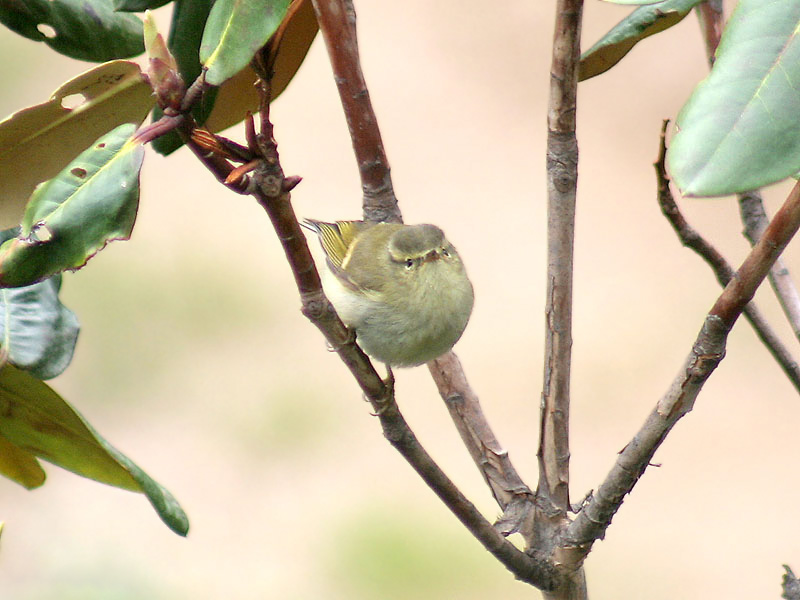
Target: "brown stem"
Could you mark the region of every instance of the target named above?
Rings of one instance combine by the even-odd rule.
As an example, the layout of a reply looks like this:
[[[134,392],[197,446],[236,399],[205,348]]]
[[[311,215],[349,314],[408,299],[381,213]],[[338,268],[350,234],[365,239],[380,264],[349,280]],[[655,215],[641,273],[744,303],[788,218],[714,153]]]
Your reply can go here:
[[[388,160],[385,153],[376,119],[361,68],[356,34],[355,13],[352,0],[312,0],[321,32],[325,42],[350,133],[362,183],[364,218],[369,221],[402,222],[402,217],[392,185]]]
[[[515,470],[507,453],[496,438],[485,417],[477,396],[470,387],[457,356],[450,352],[428,363],[428,367],[463,441],[474,461],[479,467],[496,500],[504,512],[494,527],[506,536],[523,529],[533,507],[534,495]]]
[[[556,15],[551,65],[547,147],[548,247],[544,374],[541,404],[540,438],[537,454],[539,466],[539,480],[537,490],[537,505],[531,537],[527,540],[534,550],[553,558],[564,576],[561,585],[551,593],[545,593],[546,600],[578,600],[587,598],[585,575],[582,565],[583,556],[558,543],[569,522],[569,422],[572,331],[572,289],[575,211],[578,169],[578,150],[576,134],[577,89],[583,0],[557,0]]]
[[[720,41],[723,29],[723,11],[722,0],[707,0],[696,7],[697,14],[701,25],[707,56],[709,63],[712,68],[715,58],[715,53]]]
[[[543,495],[560,514],[565,515],[569,507],[569,443],[568,439],[570,370],[571,358],[572,285],[575,207],[577,180],[578,151],[575,126],[582,0],[559,0],[556,10],[556,20],[550,83],[550,102],[548,115],[547,164],[548,196],[548,253],[544,377],[542,396],[541,426],[538,456],[540,469],[538,493]]]
[[[709,243],[693,228],[689,224],[681,213],[672,195],[665,165],[666,148],[665,137],[668,121],[664,121],[662,128],[659,155],[655,164],[658,186],[658,199],[662,212],[670,223],[684,246],[688,247],[701,256],[712,269],[719,283],[724,287],[731,281],[735,274],[733,269],[716,249]],[[744,315],[762,342],[778,363],[796,389],[800,392],[800,368],[791,355],[789,351],[774,332],[753,303],[749,303],[744,310]]]

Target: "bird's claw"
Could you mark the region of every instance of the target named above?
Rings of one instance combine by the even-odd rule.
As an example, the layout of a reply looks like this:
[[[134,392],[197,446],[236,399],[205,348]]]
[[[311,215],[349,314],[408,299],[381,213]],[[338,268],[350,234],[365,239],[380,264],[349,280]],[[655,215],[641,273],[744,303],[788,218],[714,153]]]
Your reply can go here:
[[[371,414],[374,416],[379,416],[384,414],[394,403],[394,396],[395,378],[391,368],[388,364],[386,365],[387,371],[387,378],[383,380],[384,386],[385,388],[383,397],[377,402],[378,406],[377,411]]]

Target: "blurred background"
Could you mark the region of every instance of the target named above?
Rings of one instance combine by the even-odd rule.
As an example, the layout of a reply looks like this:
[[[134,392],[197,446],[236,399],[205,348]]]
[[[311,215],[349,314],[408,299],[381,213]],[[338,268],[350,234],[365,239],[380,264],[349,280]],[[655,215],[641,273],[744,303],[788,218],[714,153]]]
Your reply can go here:
[[[0,520],[7,522],[0,546],[0,597],[16,600],[175,600],[205,598],[435,599],[538,598],[539,592],[515,580],[466,532],[386,441],[346,369],[303,316],[289,270],[265,214],[252,199],[226,192],[184,149],[167,160],[149,151],[143,171],[141,209],[131,242],[111,244],[80,272],[64,276],[63,301],[78,314],[83,326],[72,367],[50,384],[85,415],[101,433],[175,494],[190,516],[192,530],[184,540],[162,525],[143,496],[108,487],[49,466],[46,486],[30,492],[6,480],[0,481]],[[495,10],[473,1],[356,2],[363,65],[406,221],[441,224],[463,256],[477,292],[471,324],[456,349],[494,429],[529,486],[535,486],[545,286],[545,140],[553,3],[509,0]],[[707,69],[699,28],[692,14],[676,28],[644,41],[612,71],[580,85],[578,134],[581,154],[577,226],[571,441],[573,502],[600,484],[620,452],[675,376],[719,290],[706,265],[680,245],[657,207],[653,169],[662,118],[673,118]],[[738,323],[730,337],[727,357],[706,385],[692,413],[678,424],[608,530],[585,563],[591,598],[779,598],[783,562],[800,571],[797,458],[800,400],[745,322]],[[323,42],[318,37],[297,77],[272,109],[285,172],[304,177],[292,196],[297,215],[329,220],[360,217],[360,183]],[[490,520],[499,512],[464,448],[425,368],[397,372],[397,402],[425,447]],[[62,82],[90,67],[4,30],[0,34],[0,116],[46,100]],[[680,200],[685,216],[737,266],[748,251],[733,198]],[[587,49],[629,10],[586,0],[583,45]],[[770,293],[761,291],[756,300],[793,351],[799,351]],[[791,187],[783,184],[765,191],[771,215]],[[800,275],[798,242],[787,250],[788,266]],[[170,13],[160,10],[156,19],[167,32]],[[227,135],[243,140],[240,126]]]

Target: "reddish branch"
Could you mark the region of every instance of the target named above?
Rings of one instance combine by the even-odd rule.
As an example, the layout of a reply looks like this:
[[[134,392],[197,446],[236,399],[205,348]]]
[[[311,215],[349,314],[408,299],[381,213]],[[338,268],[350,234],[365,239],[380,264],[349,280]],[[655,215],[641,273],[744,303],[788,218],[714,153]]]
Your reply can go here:
[[[369,221],[403,222],[393,189],[388,160],[384,150],[380,133],[360,64],[356,31],[356,18],[352,0],[312,0],[322,36],[325,42],[349,129],[362,183],[364,218]]]
[[[715,53],[721,39],[723,28],[723,5],[722,0],[706,0],[696,7],[701,26],[706,47],[706,51],[709,63],[712,68],[715,58]]]

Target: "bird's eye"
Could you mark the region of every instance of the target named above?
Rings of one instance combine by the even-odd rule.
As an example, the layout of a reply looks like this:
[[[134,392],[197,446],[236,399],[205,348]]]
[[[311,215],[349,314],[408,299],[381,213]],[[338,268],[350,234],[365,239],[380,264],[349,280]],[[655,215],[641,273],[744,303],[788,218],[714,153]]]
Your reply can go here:
[[[445,257],[450,257],[450,253],[449,252],[446,248],[442,248],[442,255]]]
[[[406,269],[410,269],[409,270],[414,267],[414,260],[410,258],[408,258],[407,260],[406,258],[405,265]]]

